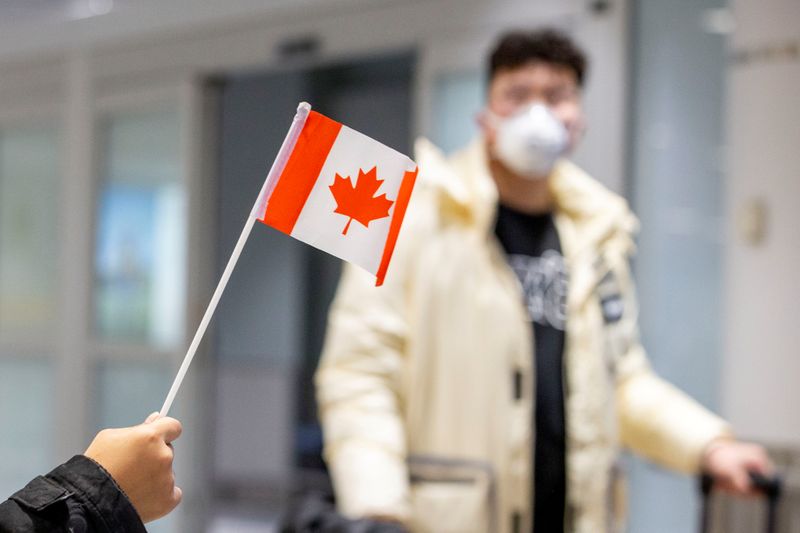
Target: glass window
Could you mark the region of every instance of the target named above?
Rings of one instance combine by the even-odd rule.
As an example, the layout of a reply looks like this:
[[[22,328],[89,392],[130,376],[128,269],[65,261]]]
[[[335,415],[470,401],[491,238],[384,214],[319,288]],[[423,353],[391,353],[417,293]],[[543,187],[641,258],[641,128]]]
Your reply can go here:
[[[175,373],[169,364],[161,363],[127,362],[114,362],[106,361],[96,364],[95,385],[96,396],[90,403],[95,406],[94,419],[94,427],[96,431],[108,427],[123,427],[135,425],[141,422],[151,413],[160,409]]]
[[[58,297],[57,260],[58,256],[59,168],[59,144],[57,131],[50,127],[43,126],[0,130],[0,335],[8,334],[33,336],[48,332],[52,328],[56,315]]]
[[[181,183],[179,113],[169,110],[147,112],[110,114],[101,120],[99,131],[104,144],[96,218],[95,252],[94,323],[95,334],[102,340],[142,343],[161,348],[173,348],[183,343],[185,274],[185,193]]]
[[[458,71],[438,75],[434,83],[434,97],[432,141],[446,153],[459,149],[471,141],[478,133],[476,117],[484,105],[484,82],[481,70]]]
[[[151,413],[160,409],[174,375],[174,370],[169,364],[136,362],[113,362],[105,361],[95,365],[95,395],[90,404],[94,406],[93,423],[95,431],[110,427],[125,427],[139,424]],[[177,519],[175,515],[170,515],[147,525],[147,530],[152,533],[163,533],[176,531]]]
[[[52,455],[51,444],[54,440],[53,394],[54,386],[51,365],[47,360],[30,359],[0,359],[0,490],[0,500],[17,491],[35,476],[50,471],[54,466]]]

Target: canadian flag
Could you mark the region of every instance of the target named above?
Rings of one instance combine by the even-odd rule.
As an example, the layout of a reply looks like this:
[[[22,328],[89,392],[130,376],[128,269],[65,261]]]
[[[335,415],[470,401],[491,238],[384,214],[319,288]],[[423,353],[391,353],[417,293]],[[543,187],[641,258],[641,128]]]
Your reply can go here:
[[[383,283],[417,175],[417,165],[407,157],[341,124],[310,110],[310,105],[302,101],[293,122],[252,209],[160,411],[161,416],[167,415],[254,225],[258,220],[309,244],[360,266],[377,276],[376,286]]]
[[[377,277],[376,286],[383,283],[418,172],[417,165],[408,157],[342,124],[301,105],[297,112],[307,115],[283,168],[274,183],[267,183],[259,207],[258,220],[308,244],[362,267]]]

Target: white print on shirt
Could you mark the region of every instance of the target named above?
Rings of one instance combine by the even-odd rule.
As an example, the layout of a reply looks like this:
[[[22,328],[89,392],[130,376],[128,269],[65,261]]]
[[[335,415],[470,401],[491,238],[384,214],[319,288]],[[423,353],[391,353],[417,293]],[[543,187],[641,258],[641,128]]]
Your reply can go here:
[[[523,288],[526,307],[531,321],[543,325],[548,325],[560,331],[564,331],[566,318],[567,276],[566,268],[563,256],[555,250],[546,250],[541,257],[533,257],[525,255],[513,254],[509,256],[509,264],[516,274]]]

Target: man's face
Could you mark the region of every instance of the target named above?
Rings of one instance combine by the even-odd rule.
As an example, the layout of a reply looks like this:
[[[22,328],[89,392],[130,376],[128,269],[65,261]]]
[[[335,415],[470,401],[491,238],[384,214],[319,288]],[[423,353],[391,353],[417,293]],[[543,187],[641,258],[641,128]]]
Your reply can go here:
[[[580,91],[575,74],[569,67],[538,61],[532,61],[519,67],[498,70],[489,85],[487,107],[493,114],[502,118],[508,117],[525,106],[538,102],[546,105],[565,126],[569,134],[569,149],[573,150],[583,130],[584,121],[580,97]],[[494,128],[484,121],[483,128],[491,146],[494,141]]]

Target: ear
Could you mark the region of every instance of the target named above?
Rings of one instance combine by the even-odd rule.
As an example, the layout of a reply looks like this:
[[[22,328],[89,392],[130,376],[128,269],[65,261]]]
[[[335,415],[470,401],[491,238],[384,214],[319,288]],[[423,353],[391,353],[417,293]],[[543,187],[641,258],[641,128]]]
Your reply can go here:
[[[487,142],[490,146],[494,144],[497,132],[496,128],[495,121],[487,109],[481,109],[475,116],[476,123],[478,124],[480,130]]]
[[[570,144],[569,149],[570,152],[574,151],[585,135],[587,128],[585,117],[582,112],[577,119],[571,124],[568,131]]]

